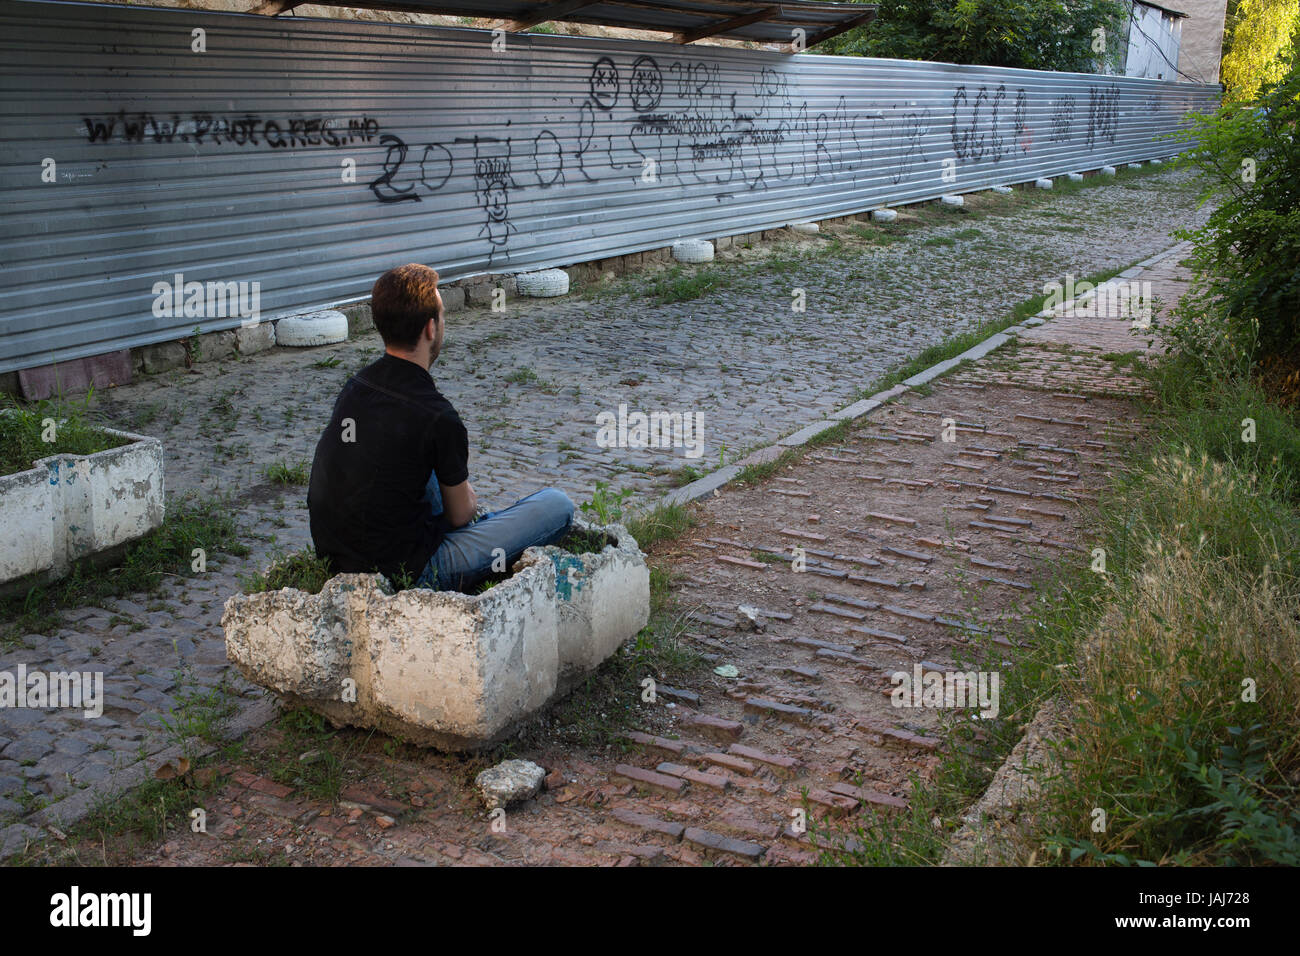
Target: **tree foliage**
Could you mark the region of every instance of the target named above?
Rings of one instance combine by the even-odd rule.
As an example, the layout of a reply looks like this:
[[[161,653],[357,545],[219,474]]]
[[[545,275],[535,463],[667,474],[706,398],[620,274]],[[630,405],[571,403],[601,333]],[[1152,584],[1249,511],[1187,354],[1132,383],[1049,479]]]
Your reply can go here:
[[[1292,52],[1279,83],[1266,88],[1255,105],[1225,104],[1216,115],[1195,118],[1192,127],[1182,136],[1195,146],[1184,156],[1206,175],[1208,196],[1220,199],[1203,227],[1183,234],[1194,241],[1194,261],[1204,294],[1224,311],[1235,346],[1259,361],[1292,354],[1300,345],[1300,69],[1300,59]]]
[[[1291,40],[1300,24],[1300,0],[1230,0],[1226,16],[1221,76],[1229,99],[1236,102],[1253,100],[1262,87],[1277,83],[1285,72],[1291,49]]]
[[[1097,72],[1104,59],[1117,57],[1127,34],[1128,7],[1114,0],[881,0],[875,21],[818,45],[815,52],[850,55],[1079,72]],[[1097,27],[1105,31],[1105,50],[1101,56],[1094,48]]]

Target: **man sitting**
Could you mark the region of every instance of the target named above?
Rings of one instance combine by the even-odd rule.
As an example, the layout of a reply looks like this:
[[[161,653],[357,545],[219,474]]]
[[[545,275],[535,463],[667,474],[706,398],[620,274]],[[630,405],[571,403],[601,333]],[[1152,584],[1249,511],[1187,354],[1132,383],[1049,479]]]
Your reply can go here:
[[[557,542],[569,528],[575,506],[561,490],[545,488],[498,512],[481,513],[468,476],[468,435],[456,410],[437,388],[428,371],[441,350],[445,326],[436,270],[410,263],[386,272],[372,287],[372,319],[385,344],[385,355],[347,381],[315,450],[308,496],[311,532],[318,556],[329,559],[334,573],[379,571],[398,585],[469,591],[493,573],[507,570],[527,547]]]

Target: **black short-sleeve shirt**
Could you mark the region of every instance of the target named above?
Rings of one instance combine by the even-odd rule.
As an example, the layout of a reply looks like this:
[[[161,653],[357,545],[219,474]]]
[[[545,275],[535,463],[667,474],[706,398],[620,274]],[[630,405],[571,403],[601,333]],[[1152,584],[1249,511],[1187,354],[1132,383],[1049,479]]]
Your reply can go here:
[[[434,517],[423,496],[431,474],[443,485],[457,485],[468,479],[468,443],[466,430],[454,407],[438,390],[428,372],[415,363],[386,354],[345,383],[315,451],[308,496],[311,533],[318,555],[329,558],[335,573],[378,571],[391,578],[405,572],[417,577],[441,543],[445,524]]]

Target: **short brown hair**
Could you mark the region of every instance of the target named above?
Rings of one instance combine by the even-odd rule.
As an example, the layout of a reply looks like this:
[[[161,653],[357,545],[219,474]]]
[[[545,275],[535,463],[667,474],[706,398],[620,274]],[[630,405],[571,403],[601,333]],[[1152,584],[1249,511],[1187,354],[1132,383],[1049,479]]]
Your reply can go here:
[[[409,349],[414,347],[425,324],[432,318],[440,318],[436,292],[439,274],[432,268],[417,263],[410,263],[390,270],[378,279],[372,289],[371,301],[372,319],[386,345]]]

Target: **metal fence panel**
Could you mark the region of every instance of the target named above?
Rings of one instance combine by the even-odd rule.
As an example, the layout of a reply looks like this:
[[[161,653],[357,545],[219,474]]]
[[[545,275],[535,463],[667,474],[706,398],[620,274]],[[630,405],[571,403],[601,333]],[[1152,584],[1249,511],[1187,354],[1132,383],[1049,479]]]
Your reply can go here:
[[[662,246],[678,238],[723,236],[1073,171],[1172,155],[1180,147],[1160,137],[1182,126],[1185,112],[1213,107],[1218,88],[1154,80],[545,36],[509,36],[499,51],[488,32],[321,20],[287,20],[176,10],[20,2],[0,8],[0,207],[3,211],[0,372],[238,326],[256,311],[263,318],[362,299],[378,273],[409,260],[434,265],[446,279],[561,265]]]

